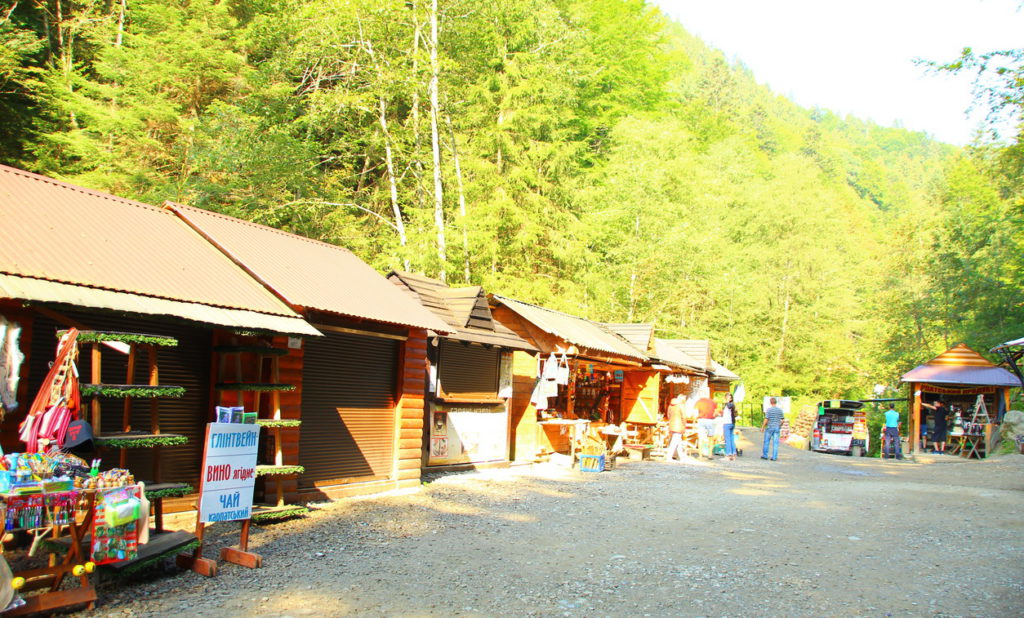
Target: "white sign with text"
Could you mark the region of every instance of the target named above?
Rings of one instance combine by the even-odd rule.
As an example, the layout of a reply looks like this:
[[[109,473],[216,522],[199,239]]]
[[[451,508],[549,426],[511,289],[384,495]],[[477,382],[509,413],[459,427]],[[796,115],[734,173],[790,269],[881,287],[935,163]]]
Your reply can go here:
[[[259,426],[252,424],[224,423],[209,423],[202,470],[200,505],[200,520],[207,523],[248,519],[251,515],[259,440]]]

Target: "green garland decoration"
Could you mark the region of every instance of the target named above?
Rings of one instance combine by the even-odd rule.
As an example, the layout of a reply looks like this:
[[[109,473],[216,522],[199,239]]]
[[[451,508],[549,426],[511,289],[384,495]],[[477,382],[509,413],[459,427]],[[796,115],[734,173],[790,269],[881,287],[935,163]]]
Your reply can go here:
[[[256,476],[287,475],[302,474],[304,471],[304,467],[300,465],[285,465],[281,466],[271,465],[256,465]]]
[[[115,434],[108,437],[101,436],[97,437],[93,440],[97,446],[112,448],[149,448],[159,446],[172,446],[186,444],[189,437],[176,434],[160,434],[156,435],[148,434],[141,434],[137,437],[133,437],[132,434]]]
[[[167,498],[172,497],[179,497],[186,496],[194,492],[194,489],[189,485],[182,486],[151,491],[147,488],[145,492],[146,498],[150,500]]]
[[[102,384],[80,384],[80,392],[83,397],[99,396],[117,398],[181,398],[185,393],[186,389],[180,386],[158,385],[154,386],[131,384],[124,385]]]
[[[178,345],[178,340],[172,337],[160,335],[110,331],[80,331],[77,338],[78,344],[84,344],[104,342],[118,342],[130,344],[145,344],[163,347],[173,347]],[[69,331],[60,329],[56,334],[59,339]]]
[[[301,426],[302,421],[298,419],[257,419],[256,424],[266,428],[292,428]]]
[[[233,391],[262,392],[285,392],[295,390],[295,385],[279,383],[247,383],[240,382],[236,383],[220,383],[216,384],[216,388],[220,390]]]
[[[293,505],[286,508],[260,513],[253,511],[251,517],[251,521],[258,524],[273,523],[278,521],[302,516],[306,515],[310,510],[306,507],[297,505]]]
[[[219,353],[247,353],[260,354],[268,356],[285,356],[289,353],[287,349],[263,346],[229,345],[217,346],[213,350]]]

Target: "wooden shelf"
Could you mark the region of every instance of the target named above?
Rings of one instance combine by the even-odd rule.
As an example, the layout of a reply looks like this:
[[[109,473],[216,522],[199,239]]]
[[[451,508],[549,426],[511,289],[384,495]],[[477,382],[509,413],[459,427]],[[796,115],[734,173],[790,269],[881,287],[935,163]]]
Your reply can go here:
[[[256,424],[269,429],[292,428],[297,428],[301,426],[302,421],[298,419],[257,419]]]
[[[116,575],[129,575],[176,554],[194,549],[199,546],[198,538],[192,533],[178,530],[165,532],[151,532],[149,543],[138,545],[138,554],[135,559],[107,564],[99,567]]]
[[[304,471],[304,467],[300,465],[273,465],[261,464],[256,466],[256,477],[275,475],[282,476],[302,474]]]
[[[149,345],[164,347],[174,347],[178,345],[178,340],[172,337],[162,335],[114,331],[80,330],[77,339],[77,344],[84,344],[108,342],[116,342],[128,344]],[[69,331],[61,330],[57,332],[58,339]]]
[[[266,505],[254,505],[252,509],[251,516],[252,521],[256,523],[270,523],[286,519],[303,516],[310,511],[307,507],[299,505],[270,506]]]
[[[195,493],[194,487],[186,483],[155,483],[151,485],[147,483],[145,487],[145,495],[149,500],[153,500],[174,497],[180,497]]]
[[[162,446],[171,446],[184,444],[188,443],[188,437],[183,435],[166,433],[156,434],[133,431],[129,432],[111,433],[100,436],[95,436],[94,441],[97,446],[112,448],[150,448]]]
[[[80,384],[81,397],[88,397],[97,396],[117,398],[181,398],[185,392],[184,387],[168,385],[115,384]]]

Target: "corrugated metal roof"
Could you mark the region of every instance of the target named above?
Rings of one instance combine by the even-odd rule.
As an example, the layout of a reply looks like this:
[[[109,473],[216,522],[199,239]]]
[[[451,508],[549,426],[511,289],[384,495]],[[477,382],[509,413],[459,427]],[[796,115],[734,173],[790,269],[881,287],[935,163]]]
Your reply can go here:
[[[640,324],[622,323],[604,323],[603,326],[627,340],[631,345],[639,350],[646,352],[651,350],[654,328],[654,324],[638,323]]]
[[[321,336],[320,332],[299,317],[278,316],[239,309],[232,309],[145,296],[63,283],[0,274],[0,298],[9,298],[46,303],[52,303],[149,315],[176,317],[230,328],[267,331],[274,333],[310,336]]]
[[[1010,347],[1024,346],[1024,338],[1020,338],[1012,341],[1005,342],[995,347],[989,351],[994,351],[1005,348]]]
[[[1010,372],[995,365],[967,346],[961,343],[901,376],[901,382],[922,382],[944,384],[956,384],[978,386],[1000,386],[1017,387],[1021,386],[1020,380]]]
[[[668,340],[655,338],[653,346],[655,356],[660,359],[683,367],[699,371],[704,371],[702,363],[694,359],[678,348]]]
[[[0,164],[0,273],[21,277],[182,302],[298,318],[292,310],[171,213],[160,208],[72,185]]]
[[[394,284],[415,298],[439,318],[446,321],[455,332],[444,336],[450,339],[478,343],[534,352],[537,348],[503,325],[493,320],[481,286],[450,288],[440,280],[402,271],[392,271],[387,278]]]
[[[449,326],[399,290],[371,267],[347,249],[224,215],[168,202],[165,206],[177,213],[294,308],[310,309],[364,319],[449,333]]]
[[[572,344],[594,350],[611,353],[633,359],[648,360],[646,354],[630,345],[628,341],[597,323],[582,318],[497,295],[492,295],[493,299],[503,304],[539,328]]]
[[[996,386],[1017,387],[1021,386],[1020,380],[1008,371],[998,367],[945,366],[924,364],[901,376],[901,382],[918,382],[980,386]]]
[[[710,342],[706,340],[689,340],[676,339],[672,340],[662,340],[685,354],[696,361],[700,369],[707,371],[711,371]]]
[[[724,381],[735,381],[741,378],[736,374],[717,362],[713,360],[711,362],[712,367],[711,368],[713,375],[713,379]]]

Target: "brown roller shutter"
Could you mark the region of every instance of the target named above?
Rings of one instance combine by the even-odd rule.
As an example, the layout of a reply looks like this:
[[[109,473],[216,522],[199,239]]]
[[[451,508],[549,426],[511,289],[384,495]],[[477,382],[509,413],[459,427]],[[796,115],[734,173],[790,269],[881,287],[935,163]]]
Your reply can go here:
[[[313,338],[305,340],[302,403],[302,420],[299,458],[306,471],[300,478],[300,488],[306,489],[357,480],[364,481],[389,478],[392,472],[395,419],[395,390],[399,343],[391,339],[328,331],[325,327],[323,338]]]
[[[159,448],[162,482],[185,482],[198,489],[203,439],[210,412],[209,396],[211,333],[208,329],[145,319],[73,312],[66,312],[67,316],[92,330],[106,330],[165,335],[178,339],[178,346],[156,348],[160,383],[185,387],[185,395],[180,398],[162,398],[157,401],[161,432],[185,435],[189,438],[188,444]],[[56,331],[67,327],[37,313],[34,320],[30,365],[30,399],[35,396],[56,350]],[[103,382],[114,384],[125,383],[127,356],[111,349],[103,348]],[[147,448],[128,449],[127,466],[139,480],[152,480],[155,450]],[[102,398],[103,432],[121,432],[123,399]],[[134,429],[150,431],[150,399],[137,399],[132,402],[131,422]],[[78,365],[82,383],[91,382],[91,345],[81,345]],[[148,377],[145,353],[138,355],[135,368],[135,383],[146,383]],[[117,466],[119,449],[105,449],[100,453],[104,468]],[[88,399],[82,398],[83,410],[88,410]]]
[[[462,399],[493,399],[497,397],[499,357],[498,349],[490,349],[477,345],[465,345],[459,342],[448,340],[442,340],[440,346],[439,370],[442,395]]]

